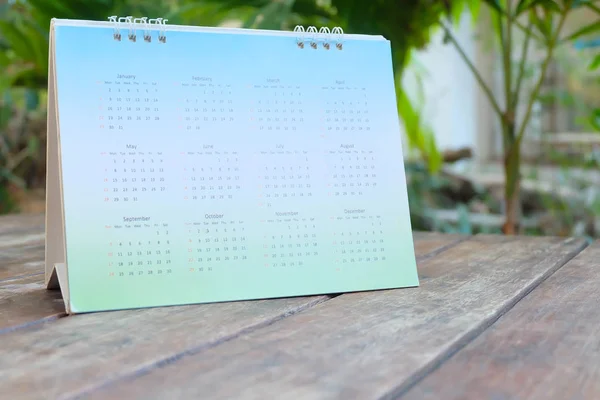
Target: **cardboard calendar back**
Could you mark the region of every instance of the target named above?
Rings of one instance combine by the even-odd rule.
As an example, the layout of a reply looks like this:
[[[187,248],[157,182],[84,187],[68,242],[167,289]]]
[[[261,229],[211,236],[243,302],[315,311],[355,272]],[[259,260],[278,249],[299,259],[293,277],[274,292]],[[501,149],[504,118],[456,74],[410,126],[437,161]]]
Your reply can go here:
[[[107,22],[54,20],[51,27],[49,80],[46,281],[49,288],[61,287],[68,313],[412,287],[418,286],[389,42],[380,36],[344,35],[339,29],[286,32],[171,26],[160,19],[112,18]]]
[[[46,208],[45,213],[45,281],[47,289],[61,289],[67,312],[69,312],[69,291],[66,267],[66,259],[65,238],[61,172],[60,167],[60,156],[58,114],[56,99],[56,85],[54,47],[54,32],[51,27],[49,41],[48,101],[47,124]]]

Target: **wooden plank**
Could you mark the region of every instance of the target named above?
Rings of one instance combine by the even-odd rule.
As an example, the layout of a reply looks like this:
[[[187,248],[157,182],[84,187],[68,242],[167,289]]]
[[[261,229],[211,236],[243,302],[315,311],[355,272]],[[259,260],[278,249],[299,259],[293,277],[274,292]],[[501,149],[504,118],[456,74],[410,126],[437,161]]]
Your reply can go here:
[[[25,232],[11,234],[7,234],[3,235],[0,239],[0,257],[3,257],[9,252],[26,247],[44,245],[45,239],[44,232],[30,232],[25,233]]]
[[[259,399],[271,397],[275,392],[278,399],[317,398],[358,398],[362,399],[391,398],[436,367],[458,348],[471,340],[537,285],[586,246],[584,240],[564,240],[553,238],[515,238],[481,235],[463,242],[424,262],[421,267],[424,277],[420,288],[346,294],[271,326],[243,335],[226,345],[208,349],[200,355],[192,355],[154,369],[138,370],[135,375],[98,389],[91,398],[164,398]]]
[[[305,298],[280,299],[268,301],[217,303],[191,306],[169,307],[76,315],[59,319],[49,324],[36,324],[24,330],[14,331],[1,335],[2,349],[0,356],[0,393],[10,393],[13,398],[51,398],[68,397],[78,392],[86,391],[112,380],[177,360],[187,354],[193,354],[229,341],[245,333],[274,323],[281,319],[309,308],[327,300],[327,295]]]
[[[27,290],[22,296],[13,289],[11,289],[11,298],[0,302],[0,315],[2,319],[0,323],[0,332],[17,329],[35,323],[42,322],[64,316],[64,304],[59,292],[48,292],[42,287],[44,266],[43,267],[44,250],[43,243],[34,242],[28,245],[6,249],[0,254],[0,300],[2,296],[2,282],[7,280],[11,288],[15,288],[22,282],[28,282],[28,279],[14,281],[18,278],[24,278],[36,275],[35,282],[39,282],[36,286],[24,285]],[[415,233],[415,246],[417,254],[422,257],[432,254],[436,254],[455,243],[466,238],[466,236],[454,235],[444,235],[436,233]],[[25,234],[31,235],[32,231]]]
[[[572,399],[600,399],[600,290],[600,242],[596,242],[549,278],[474,341],[449,359],[436,371],[412,388],[403,399],[506,399],[526,398],[531,400]]]
[[[63,300],[59,291],[49,291],[45,289],[44,282],[44,277],[41,273],[33,276],[29,276],[7,280],[0,282],[0,335],[21,328],[37,323],[45,322],[65,316]]]
[[[34,245],[17,247],[3,251],[0,255],[0,282],[13,279],[20,277],[44,273],[44,243]]]
[[[45,223],[44,214],[12,214],[8,215],[4,215],[0,216],[0,249],[2,248],[8,236],[27,234],[33,232],[44,233],[44,229]]]
[[[44,286],[44,215],[36,214],[19,214],[0,217],[0,335],[8,332],[38,323],[45,322],[64,316],[64,303],[59,291],[47,291]]]
[[[197,354],[253,331],[270,325],[328,300],[328,296],[257,301],[221,303],[77,315],[59,319],[49,324],[30,324],[24,329],[3,334],[0,339],[3,350],[0,355],[0,393],[9,393],[28,398],[65,396],[88,392],[117,380],[140,374],[192,354]],[[464,238],[453,235],[421,234],[417,235],[416,245],[418,257],[426,256],[427,252],[438,253]],[[13,367],[18,359],[18,368]]]
[[[44,280],[43,261],[39,261],[39,257],[35,257],[31,256],[26,256],[17,262],[13,262],[4,265],[0,265],[0,283],[7,280],[13,280],[19,278],[36,275],[41,276]]]
[[[17,277],[43,273],[44,245],[44,216],[37,214],[30,215],[26,214],[22,215],[12,215],[0,216],[0,282],[7,279],[12,279]]]
[[[423,261],[428,258],[430,258],[467,239],[471,236],[467,235],[455,234],[445,234],[434,232],[425,232],[417,231],[413,233],[413,237],[415,252],[418,261]]]

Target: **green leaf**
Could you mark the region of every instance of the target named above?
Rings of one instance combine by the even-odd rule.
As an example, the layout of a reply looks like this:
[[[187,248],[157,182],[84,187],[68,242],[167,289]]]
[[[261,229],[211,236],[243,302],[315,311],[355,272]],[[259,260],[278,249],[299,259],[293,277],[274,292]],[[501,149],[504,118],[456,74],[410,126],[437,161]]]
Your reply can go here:
[[[33,64],[25,64],[21,65],[13,64],[7,71],[7,76],[10,80],[10,84],[13,86],[26,87],[35,88],[33,87],[44,88],[47,86],[47,76],[41,76]]]
[[[0,173],[0,214],[13,212],[16,211],[16,205],[9,192],[7,187],[4,184],[4,179],[3,181],[1,170]]]
[[[122,1],[108,0],[79,0],[59,1],[37,0],[27,0],[27,4],[33,20],[35,20],[42,30],[48,31],[51,19],[53,18],[72,19],[105,20],[116,11],[115,7],[116,3],[123,3]],[[128,8],[132,8],[131,3]]]
[[[4,66],[3,67],[7,66],[12,63],[12,58],[8,55],[6,51],[0,51],[0,66]]]
[[[546,10],[556,12],[561,12],[561,8],[557,2],[552,0],[520,0],[516,8],[515,15],[518,16],[524,12],[533,9],[538,6]]]
[[[290,15],[291,8],[293,4],[294,0],[286,0],[279,2],[274,2],[270,3],[265,6],[258,9],[253,16],[248,19],[244,25],[245,28],[264,29],[272,29],[277,30],[282,28],[284,22]]]
[[[133,8],[131,5],[131,1],[127,2],[108,0],[69,0],[69,9],[75,14],[70,18],[81,19],[86,19],[106,21],[110,14],[116,4],[114,3],[119,3],[127,5],[129,8]],[[132,15],[133,13],[128,14]]]
[[[426,150],[426,157],[428,164],[429,171],[432,173],[436,173],[440,171],[443,163],[443,158],[438,148],[433,130],[428,128],[424,128],[422,132],[426,141],[425,152]]]
[[[268,0],[204,0],[204,3],[209,4],[217,4],[221,8],[226,9],[230,9],[244,7],[260,8],[265,7],[272,2]]]
[[[590,118],[590,123],[594,128],[596,131],[600,132],[600,107],[599,109],[595,109]]]
[[[30,136],[28,139],[27,147],[30,155],[34,156],[38,153],[40,146],[40,141],[38,137],[36,136]]]
[[[468,9],[469,9],[471,13],[472,23],[475,24],[479,21],[481,5],[481,1],[479,0],[468,0]]]
[[[217,26],[228,20],[233,19],[247,20],[251,12],[253,12],[255,8],[242,6],[234,8],[225,9],[219,3],[191,3],[175,9],[166,14],[165,17],[171,21],[185,21],[186,24],[205,26]]]
[[[293,7],[293,12],[303,16],[319,17],[327,19],[331,19],[335,15],[336,11],[331,5],[326,2],[321,2],[313,0],[295,0]]]
[[[404,124],[405,130],[411,147],[419,147],[418,127],[420,122],[418,113],[416,112],[404,90],[398,90],[397,108],[400,116]]]
[[[0,21],[0,34],[9,45],[12,50],[17,55],[24,60],[29,61],[36,60],[35,51],[29,42],[29,41],[22,29],[22,24],[17,24],[16,22]]]
[[[33,8],[39,11],[47,17],[51,19],[52,18],[66,18],[74,16],[74,11],[68,7],[67,2],[59,1],[35,0],[28,0],[29,5]]]
[[[47,74],[48,66],[48,38],[46,34],[40,31],[40,29],[31,21],[24,21],[22,28],[23,35],[27,40],[32,51],[33,58],[32,60],[37,70],[41,74]]]
[[[435,173],[440,170],[442,163],[442,157],[437,147],[435,139],[435,134],[431,128],[424,125],[420,112],[411,101],[403,88],[397,88],[397,108],[400,118],[404,125],[404,129],[408,140],[409,147],[418,150],[420,154],[428,163],[428,168],[431,173]]]
[[[568,36],[562,40],[564,42],[571,41],[583,36],[591,34],[600,31],[600,20],[597,21],[582,28],[572,34]]]
[[[528,9],[530,5],[531,1],[532,0],[519,0],[519,1],[515,10],[515,15],[518,16]]]
[[[1,101],[0,103],[0,129],[2,129],[7,125],[10,120],[12,114],[11,109],[9,106],[3,106]],[[2,154],[3,147],[1,146],[0,146],[0,157]],[[0,140],[2,140],[1,136]]]
[[[483,0],[484,4],[485,3],[495,11],[505,14],[505,11],[500,4],[499,0]]]
[[[0,166],[0,183],[4,180],[10,182],[16,186],[22,189],[26,189],[26,183],[23,179],[16,175],[11,171],[7,168],[3,166]]]
[[[600,66],[600,54],[597,54],[594,59],[590,65],[589,68],[589,70],[594,70],[599,68]]]
[[[530,20],[543,36],[546,40],[550,40],[552,32],[551,18],[551,14],[546,16],[548,18],[543,19],[538,15],[535,9],[530,9],[529,16]]]
[[[461,3],[463,2],[457,2],[457,5],[449,10],[446,11],[451,15],[451,19],[454,25],[458,25],[459,24],[463,14],[464,8],[464,4]]]
[[[600,7],[599,7],[596,5],[592,4],[592,2],[591,1],[587,1],[585,5],[593,11],[594,11],[598,14],[600,14]]]
[[[562,10],[560,6],[556,1],[552,0],[534,0],[534,3],[539,6],[548,11],[557,12],[555,13],[560,13],[563,11]]]
[[[585,7],[590,9],[598,14],[600,14],[600,7],[598,7],[599,2],[596,0],[564,0],[562,1],[566,1],[571,4],[570,5],[570,9],[575,9]]]

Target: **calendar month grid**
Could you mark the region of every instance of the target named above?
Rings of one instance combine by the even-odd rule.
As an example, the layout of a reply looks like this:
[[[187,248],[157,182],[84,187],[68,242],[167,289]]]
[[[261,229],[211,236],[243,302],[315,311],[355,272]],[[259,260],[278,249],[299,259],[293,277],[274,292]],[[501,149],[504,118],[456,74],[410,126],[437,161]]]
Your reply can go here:
[[[292,38],[175,32],[165,47],[112,42],[105,29],[85,29],[57,27],[57,76],[69,278],[75,283],[72,296],[85,309],[118,308],[119,303],[134,306],[263,297],[418,285],[416,274],[388,44],[383,41],[354,41],[342,53],[299,52]],[[194,58],[185,46],[195,46],[202,54],[218,53],[218,57]],[[225,47],[239,42],[247,51],[238,53]],[[90,40],[100,44],[92,50],[85,45]],[[119,295],[107,298],[104,293],[116,290]],[[320,64],[319,74],[310,69]],[[73,70],[85,71],[72,77]]]

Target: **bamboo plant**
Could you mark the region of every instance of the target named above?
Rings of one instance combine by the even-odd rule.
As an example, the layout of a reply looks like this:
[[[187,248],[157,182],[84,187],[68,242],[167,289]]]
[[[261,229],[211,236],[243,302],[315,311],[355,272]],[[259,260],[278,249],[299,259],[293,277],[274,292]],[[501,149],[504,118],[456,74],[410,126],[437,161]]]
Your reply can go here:
[[[505,221],[502,228],[503,233],[511,235],[519,233],[519,221],[521,213],[520,191],[521,187],[521,151],[524,137],[532,117],[534,108],[553,58],[555,51],[559,46],[571,43],[580,37],[600,31],[600,8],[597,0],[485,0],[484,2],[491,12],[494,24],[494,35],[500,50],[502,62],[500,67],[503,80],[504,99],[497,99],[488,83],[484,79],[445,23],[440,23],[448,41],[454,45],[459,54],[474,75],[477,81],[490,103],[501,128],[503,148],[503,163],[505,182],[504,198],[505,210]],[[573,33],[564,36],[565,21],[574,11],[582,8],[598,17],[591,24],[581,27]],[[543,54],[532,90],[525,90],[524,83],[530,50],[533,42]],[[525,36],[520,49],[515,39],[516,29]],[[521,118],[517,118],[517,112],[523,103],[525,111]],[[519,58],[515,66],[512,59],[516,54]]]

